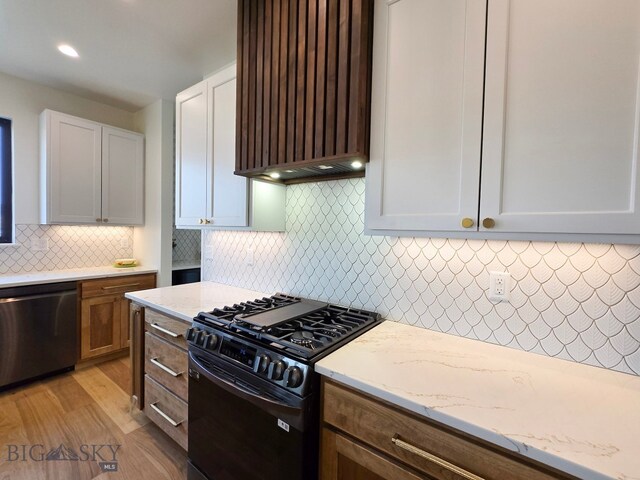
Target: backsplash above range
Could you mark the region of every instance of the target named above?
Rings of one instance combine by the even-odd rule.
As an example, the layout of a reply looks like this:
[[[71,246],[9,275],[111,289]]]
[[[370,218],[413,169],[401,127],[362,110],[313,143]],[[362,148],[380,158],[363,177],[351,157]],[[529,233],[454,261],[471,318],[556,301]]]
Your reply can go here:
[[[283,234],[222,231],[208,231],[203,234],[204,249],[213,255],[204,261],[203,279],[269,292],[280,291],[379,311],[386,319],[629,373],[640,374],[640,246],[600,244],[401,238],[363,235],[364,179],[353,179],[289,186],[287,190],[287,232]],[[496,303],[488,299],[489,271],[508,271],[512,277],[511,303]],[[247,265],[247,252],[254,250],[253,265]]]
[[[0,274],[12,274],[63,269],[111,265],[116,258],[127,258],[133,256],[133,227],[78,226],[46,225],[16,225],[16,246],[0,247]]]

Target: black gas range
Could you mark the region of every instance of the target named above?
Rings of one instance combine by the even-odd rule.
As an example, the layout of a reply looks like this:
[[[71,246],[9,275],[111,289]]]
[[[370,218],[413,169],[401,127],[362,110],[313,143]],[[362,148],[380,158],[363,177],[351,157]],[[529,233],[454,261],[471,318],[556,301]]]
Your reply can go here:
[[[318,459],[319,395],[319,377],[313,367],[315,362],[381,322],[380,316],[376,313],[280,294],[198,314],[187,334],[189,346],[189,479],[304,480],[317,478]]]

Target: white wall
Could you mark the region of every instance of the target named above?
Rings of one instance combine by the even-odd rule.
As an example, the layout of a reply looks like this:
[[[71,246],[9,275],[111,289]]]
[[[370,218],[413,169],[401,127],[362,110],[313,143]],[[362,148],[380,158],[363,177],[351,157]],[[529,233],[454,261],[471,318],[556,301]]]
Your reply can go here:
[[[135,113],[134,123],[137,128],[145,133],[145,226],[134,228],[134,257],[139,259],[142,265],[155,266],[158,270],[158,286],[171,286],[173,207],[174,111],[174,104],[165,100],[160,100]]]
[[[50,109],[127,129],[134,130],[134,114],[126,111],[11,76],[0,73],[0,116],[13,120],[15,185],[15,224],[39,224],[39,115],[45,109]]]

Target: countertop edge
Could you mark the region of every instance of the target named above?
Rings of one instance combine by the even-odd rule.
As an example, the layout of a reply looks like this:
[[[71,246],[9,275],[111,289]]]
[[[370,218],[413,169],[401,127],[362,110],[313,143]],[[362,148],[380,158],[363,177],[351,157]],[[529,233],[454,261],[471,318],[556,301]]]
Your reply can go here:
[[[189,316],[158,304],[139,297],[134,294],[139,293],[139,292],[132,292],[128,293],[125,293],[125,297],[133,302],[142,306],[159,312],[186,322],[190,324],[193,320],[194,317]],[[140,292],[145,292],[145,290],[141,290]]]
[[[326,377],[362,392],[402,408],[430,420],[437,422],[513,452],[579,478],[588,478],[594,480],[612,480],[610,476],[602,474],[570,461],[518,441],[511,439],[504,435],[486,429],[416,403],[382,389],[327,368],[317,363],[315,367],[315,371]]]
[[[76,270],[67,272],[63,270],[59,271],[45,271],[22,274],[8,275],[11,278],[23,276],[31,278],[3,283],[0,275],[0,289],[32,285],[97,279],[122,276],[155,273],[159,272],[156,268],[134,267],[136,270],[123,268],[119,269],[112,267],[96,267],[96,269],[101,269],[112,268],[113,271],[104,270],[84,273]]]

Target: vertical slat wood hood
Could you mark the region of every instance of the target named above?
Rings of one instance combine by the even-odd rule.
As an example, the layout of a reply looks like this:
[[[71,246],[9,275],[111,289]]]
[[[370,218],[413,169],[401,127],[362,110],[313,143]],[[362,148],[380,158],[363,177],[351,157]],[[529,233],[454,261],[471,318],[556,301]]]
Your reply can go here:
[[[363,174],[363,170],[355,171],[350,164],[355,160],[367,162],[369,142],[373,0],[238,0],[238,61],[236,145],[236,174],[253,177],[265,176],[277,171],[285,183],[314,180],[318,177],[333,178]]]

